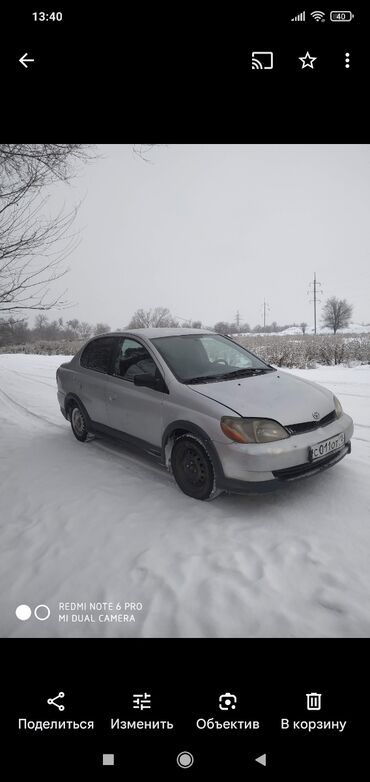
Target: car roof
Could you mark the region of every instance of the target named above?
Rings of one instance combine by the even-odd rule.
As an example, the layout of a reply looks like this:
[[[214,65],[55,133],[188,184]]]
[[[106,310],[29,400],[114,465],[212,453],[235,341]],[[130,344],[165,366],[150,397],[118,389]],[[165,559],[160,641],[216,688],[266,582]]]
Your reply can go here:
[[[179,328],[159,328],[152,327],[154,328],[147,328],[129,329],[113,332],[98,336],[115,336],[132,334],[133,335],[142,336],[148,338],[175,336],[179,336],[195,334],[214,334],[215,332],[205,329]]]

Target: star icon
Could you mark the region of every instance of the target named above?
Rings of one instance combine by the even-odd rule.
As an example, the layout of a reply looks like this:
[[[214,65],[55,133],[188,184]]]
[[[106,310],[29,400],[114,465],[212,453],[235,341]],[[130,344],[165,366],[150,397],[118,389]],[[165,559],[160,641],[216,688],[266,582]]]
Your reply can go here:
[[[318,58],[310,56],[309,52],[307,51],[306,55],[303,57],[299,57],[299,61],[300,59],[302,63],[302,69],[306,67],[311,67],[309,68],[314,69],[313,62]]]

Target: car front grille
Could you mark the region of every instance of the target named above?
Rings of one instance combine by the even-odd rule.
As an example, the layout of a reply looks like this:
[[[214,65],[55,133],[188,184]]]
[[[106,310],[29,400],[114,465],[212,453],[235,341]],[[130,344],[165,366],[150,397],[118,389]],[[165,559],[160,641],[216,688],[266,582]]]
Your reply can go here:
[[[314,430],[320,427],[323,427],[328,425],[336,420],[336,413],[334,409],[332,412],[326,415],[326,416],[319,420],[312,421],[284,426],[291,435],[300,434]]]

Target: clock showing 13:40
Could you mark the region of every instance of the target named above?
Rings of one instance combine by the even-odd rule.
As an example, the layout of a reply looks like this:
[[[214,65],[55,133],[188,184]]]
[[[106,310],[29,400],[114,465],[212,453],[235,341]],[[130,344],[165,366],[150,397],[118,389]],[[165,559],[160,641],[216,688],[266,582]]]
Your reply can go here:
[[[34,21],[39,22],[46,22],[50,21],[55,22],[61,22],[63,18],[63,13],[60,11],[53,11],[49,12],[43,11],[39,11],[37,12],[33,12],[32,14]]]

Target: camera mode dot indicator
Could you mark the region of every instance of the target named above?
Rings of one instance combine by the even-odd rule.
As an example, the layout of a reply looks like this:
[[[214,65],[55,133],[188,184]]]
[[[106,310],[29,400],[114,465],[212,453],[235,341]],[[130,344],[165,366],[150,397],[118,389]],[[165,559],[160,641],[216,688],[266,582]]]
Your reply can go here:
[[[50,608],[45,604],[40,604],[35,607],[34,612],[34,617],[40,621],[45,621],[49,619],[51,612],[50,613]]]
[[[16,617],[21,621],[25,621],[29,619],[31,617],[32,613],[31,609],[28,605],[24,604],[22,604],[16,607],[15,611]]]

